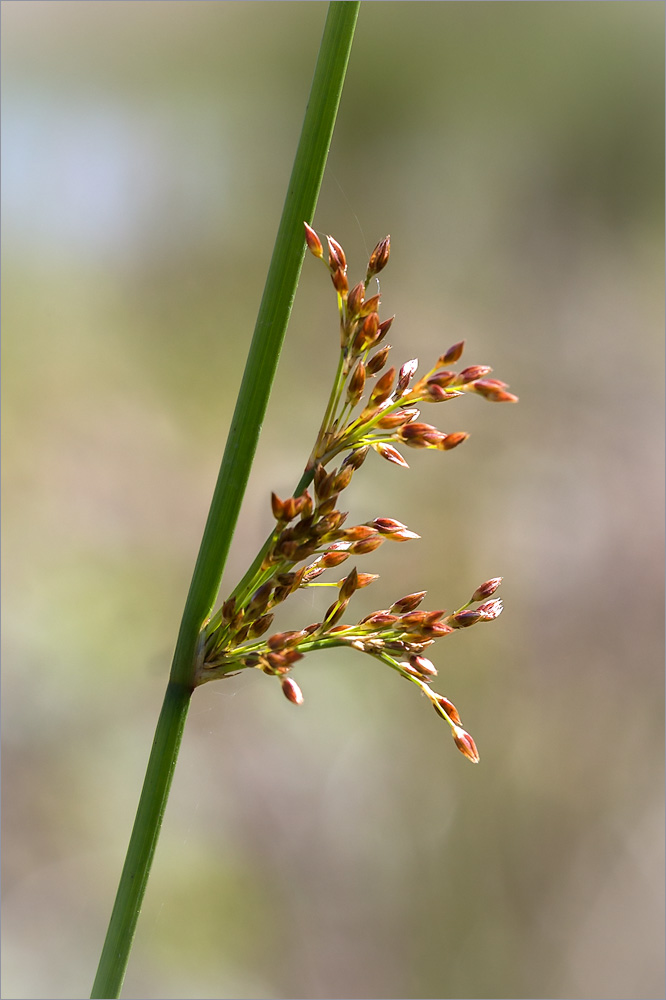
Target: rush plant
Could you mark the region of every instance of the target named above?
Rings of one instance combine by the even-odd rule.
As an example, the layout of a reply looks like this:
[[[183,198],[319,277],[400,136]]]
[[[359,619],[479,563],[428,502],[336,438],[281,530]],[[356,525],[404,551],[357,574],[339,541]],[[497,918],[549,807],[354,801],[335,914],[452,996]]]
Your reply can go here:
[[[493,597],[501,578],[487,580],[454,612],[420,610],[424,592],[398,597],[391,605],[352,624],[342,622],[354,593],[378,577],[348,565],[387,542],[402,543],[419,537],[401,522],[383,515],[363,524],[348,526],[338,500],[372,452],[401,468],[408,468],[401,447],[447,452],[461,445],[469,435],[460,431],[444,432],[420,420],[420,407],[452,401],[467,392],[495,402],[515,402],[505,383],[492,379],[486,365],[453,370],[463,353],[462,341],[445,350],[426,373],[417,378],[416,359],[395,367],[389,365],[390,347],[384,342],[394,319],[380,320],[380,294],[372,294],[371,283],[389,261],[390,239],[380,240],[370,257],[363,280],[349,288],[346,255],[337,240],[326,236],[327,252],[311,226],[338,108],[360,3],[336,0],[329,7],[305,117],[250,350],[177,639],[175,652],[122,874],[91,997],[114,998],[119,996],[162,822],[192,694],[198,687],[239,670],[256,669],[276,679],[288,701],[298,705],[304,697],[292,674],[295,664],[321,649],[343,646],[376,658],[418,688],[450,727],[456,744],[467,759],[477,763],[479,754],[453,703],[430,687],[437,670],[427,654],[435,642],[456,630],[496,619],[502,603]],[[327,266],[336,293],[340,335],[340,356],[324,417],[303,473],[291,498],[270,497],[275,526],[242,580],[217,610],[221,578],[251,467],[306,249]],[[330,586],[335,596],[321,620],[293,631],[271,632],[274,610],[300,588]],[[319,579],[328,571],[337,576],[346,563],[343,577],[327,581]]]

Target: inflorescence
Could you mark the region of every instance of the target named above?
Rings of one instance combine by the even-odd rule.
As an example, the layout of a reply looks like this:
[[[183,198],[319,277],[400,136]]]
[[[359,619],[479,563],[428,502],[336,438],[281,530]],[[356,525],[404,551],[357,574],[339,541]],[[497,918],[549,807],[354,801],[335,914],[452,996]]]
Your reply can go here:
[[[378,575],[352,570],[335,584],[337,595],[321,620],[302,629],[269,634],[276,607],[297,590],[311,586],[318,577],[353,557],[368,554],[387,541],[403,542],[420,537],[400,522],[386,516],[355,526],[345,527],[347,514],[338,509],[339,498],[372,449],[393,464],[408,468],[399,446],[449,452],[467,439],[466,432],[445,433],[420,420],[420,404],[441,403],[470,392],[495,402],[517,402],[505,383],[489,377],[488,366],[470,366],[457,373],[451,368],[463,354],[464,342],[453,344],[426,374],[416,381],[417,360],[386,369],[391,347],[382,343],[394,320],[379,320],[380,294],[365,298],[370,282],[388,264],[391,237],[382,240],[370,256],[365,280],[349,289],[345,251],[332,237],[327,237],[328,261],[318,234],[305,223],[305,239],[312,254],[326,263],[337,293],[341,346],[338,368],[322,425],[303,475],[292,497],[282,500],[273,492],[271,501],[275,527],[248,573],[205,627],[197,685],[248,667],[279,678],[285,697],[295,705],[304,702],[301,689],[291,676],[292,667],[308,653],[320,649],[345,646],[373,656],[419,687],[451,729],[455,743],[468,760],[479,762],[478,752],[453,703],[430,688],[438,670],[424,653],[440,638],[462,628],[497,619],[502,610],[502,601],[492,598],[502,578],[486,580],[456,612],[418,610],[426,592],[413,593],[351,625],[340,623],[355,592],[376,580]],[[338,467],[328,468],[334,458],[343,455]]]

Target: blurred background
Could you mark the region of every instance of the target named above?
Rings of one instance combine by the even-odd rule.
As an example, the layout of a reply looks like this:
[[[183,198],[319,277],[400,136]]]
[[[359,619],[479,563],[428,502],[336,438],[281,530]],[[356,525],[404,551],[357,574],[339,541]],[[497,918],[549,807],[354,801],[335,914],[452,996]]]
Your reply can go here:
[[[273,680],[252,672],[196,692],[124,989],[127,998],[650,998],[663,996],[663,95],[663,4],[631,1],[589,3],[363,3],[315,227],[341,241],[357,281],[376,242],[389,231],[394,250],[381,284],[395,362],[418,356],[424,366],[464,337],[466,364],[489,364],[522,400],[512,408],[469,397],[423,415],[445,429],[472,433],[464,447],[443,455],[409,451],[410,472],[371,457],[346,495],[351,524],[381,515],[403,519],[424,541],[384,547],[358,564],[382,578],[355,598],[356,616],[387,606],[406,592],[428,589],[427,607],[456,608],[486,579],[501,574],[505,614],[492,626],[455,634],[435,648],[439,689],[456,703],[482,754],[478,768],[465,761],[424,699],[381,665],[349,653],[313,655],[293,672],[307,698],[301,710],[287,704]],[[323,2],[3,2],[4,699],[4,997],[88,997],[129,836],[182,611],[271,254],[327,8]],[[323,411],[338,354],[335,299],[324,267],[307,258],[225,584],[231,590],[270,528],[269,490],[286,495],[298,479]],[[282,627],[307,625],[327,602],[306,592],[289,603]]]

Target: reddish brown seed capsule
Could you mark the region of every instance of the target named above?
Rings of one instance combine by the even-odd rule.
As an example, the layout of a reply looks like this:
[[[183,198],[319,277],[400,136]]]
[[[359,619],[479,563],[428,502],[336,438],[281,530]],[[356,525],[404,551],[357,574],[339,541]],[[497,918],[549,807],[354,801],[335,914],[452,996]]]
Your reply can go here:
[[[387,345],[374,354],[368,361],[366,367],[366,373],[369,375],[375,375],[385,366],[391,347]]]
[[[402,394],[407,388],[411,379],[416,371],[418,366],[418,359],[413,359],[403,364],[400,370],[396,387],[396,396]]]
[[[377,312],[380,304],[380,295],[378,294],[365,300],[359,312],[360,317],[367,317],[370,313]]]
[[[493,578],[486,581],[477,588],[470,599],[470,602],[476,602],[486,599],[494,594],[500,585],[503,578],[499,577],[500,578]]]
[[[364,299],[365,287],[363,283],[357,283],[349,292],[347,299],[347,312],[350,317],[354,317],[359,315]]]
[[[376,406],[387,400],[391,395],[393,383],[396,372],[395,368],[391,366],[378,380],[369,397],[369,406]]]
[[[338,268],[332,271],[331,276],[333,284],[336,290],[343,298],[347,295],[348,289],[348,281],[345,272],[342,268]]]
[[[349,380],[347,392],[347,401],[355,405],[360,399],[364,390],[366,378],[366,369],[362,361],[359,360],[356,365]]]
[[[383,538],[377,535],[373,537],[352,543],[349,551],[354,554],[366,554],[378,548],[383,542]]]
[[[316,232],[304,221],[305,236],[306,242],[309,250],[316,258],[323,259],[323,246]]]
[[[461,727],[461,720],[458,712],[454,704],[448,699],[442,696],[438,697],[438,703],[454,724]]]
[[[438,364],[449,364],[457,362],[462,355],[464,348],[465,342],[464,340],[451,346],[439,359]]]
[[[388,332],[396,316],[394,316],[380,323],[375,343],[379,343],[385,336]]]
[[[491,621],[496,619],[502,613],[503,607],[502,601],[498,599],[484,603],[478,606],[476,610],[479,612],[483,621]]]
[[[340,587],[339,596],[339,600],[347,600],[353,595],[358,588],[358,574],[355,567],[345,579]]]
[[[321,565],[325,568],[330,568],[340,564],[349,558],[349,553],[344,551],[330,551],[321,556]]]
[[[457,380],[462,384],[467,384],[483,377],[491,372],[493,368],[486,366],[470,366],[462,371],[459,375]]]
[[[361,573],[357,573],[357,580],[358,590],[369,585],[375,580],[379,578],[379,574]]]
[[[456,726],[453,732],[454,742],[463,755],[473,763],[479,763],[480,757],[474,741],[470,734],[463,730],[460,726]]]
[[[305,701],[301,690],[297,683],[290,677],[284,677],[281,681],[282,690],[286,698],[295,705],[301,705]]]
[[[469,434],[465,432],[455,432],[444,436],[438,447],[445,451],[451,450],[464,442],[469,436]]]
[[[364,446],[354,450],[348,454],[343,463],[343,467],[349,467],[356,471],[362,465],[369,452],[369,446]]]
[[[346,271],[347,265],[346,257],[342,247],[337,241],[330,236],[326,237],[329,250],[329,264],[332,270],[335,269],[341,269],[343,272]]]
[[[382,457],[391,462],[405,468],[409,468],[408,464],[400,453],[390,445],[382,442],[374,443],[373,447]]]
[[[411,594],[404,596],[393,604],[391,610],[400,613],[409,613],[414,611],[419,605],[425,597],[427,592],[425,591]]]
[[[427,658],[419,655],[410,657],[410,663],[414,669],[423,675],[429,677],[433,677],[437,676],[437,670],[432,662]]]
[[[385,267],[388,262],[390,253],[390,234],[377,244],[370,257],[367,272],[367,280],[369,281],[373,276],[377,274]]]

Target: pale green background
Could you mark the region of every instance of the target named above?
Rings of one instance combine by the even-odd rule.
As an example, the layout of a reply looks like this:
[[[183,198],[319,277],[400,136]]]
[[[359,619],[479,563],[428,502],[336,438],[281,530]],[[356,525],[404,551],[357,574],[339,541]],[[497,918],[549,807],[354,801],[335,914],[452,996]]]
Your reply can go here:
[[[501,574],[506,612],[496,624],[448,637],[436,653],[442,691],[458,705],[482,752],[478,768],[466,763],[425,701],[382,666],[349,654],[312,656],[295,670],[307,702],[297,711],[262,674],[211,685],[196,694],[126,982],[126,998],[650,998],[663,996],[662,360],[663,292],[663,4],[650,2],[402,3],[364,3],[315,225],[342,241],[357,279],[375,242],[390,231],[394,254],[382,281],[385,315],[398,314],[390,339],[397,360],[432,360],[455,340],[467,339],[466,363],[486,363],[522,397],[517,408],[467,398],[426,414],[446,430],[469,430],[470,442],[448,455],[409,452],[410,472],[370,459],[347,494],[352,520],[397,516],[423,536],[423,542],[384,548],[358,565],[383,577],[355,600],[359,616],[411,590],[429,588],[429,607],[456,607],[483,579]],[[326,11],[325,3],[193,2],[3,3],[4,385],[4,992],[6,998],[87,997],[114,895],[185,597],[268,264]],[[226,583],[232,587],[269,528],[269,491],[285,495],[297,480],[322,411],[338,348],[334,300],[325,270],[307,259]],[[292,627],[315,620],[321,601],[302,594],[284,617]]]

